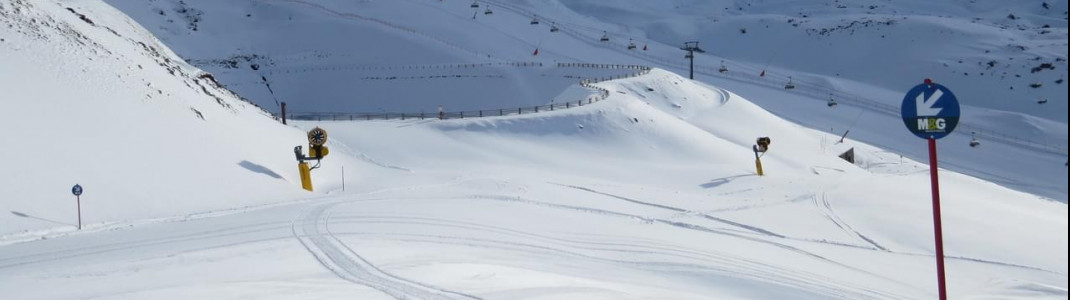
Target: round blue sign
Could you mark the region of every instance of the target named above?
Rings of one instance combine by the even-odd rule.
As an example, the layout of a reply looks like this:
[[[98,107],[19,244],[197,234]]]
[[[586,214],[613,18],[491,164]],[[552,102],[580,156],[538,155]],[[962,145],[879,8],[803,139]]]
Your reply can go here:
[[[83,187],[78,184],[77,184],[73,186],[71,190],[73,195],[77,196],[80,196],[83,192]]]
[[[928,81],[916,86],[906,93],[901,106],[901,114],[906,127],[917,136],[924,139],[940,139],[950,134],[956,127],[959,121],[960,113],[959,103],[953,93],[945,87]]]

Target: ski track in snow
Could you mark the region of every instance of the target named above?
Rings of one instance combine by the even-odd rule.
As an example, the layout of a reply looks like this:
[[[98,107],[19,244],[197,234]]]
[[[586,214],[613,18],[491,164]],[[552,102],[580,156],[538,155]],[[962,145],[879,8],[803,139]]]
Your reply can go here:
[[[700,213],[680,208],[658,204],[646,202],[625,197],[602,192],[587,188],[573,185],[553,184],[565,187],[592,193],[610,197],[636,204],[663,209],[686,214],[699,216],[703,218],[746,230],[757,233],[774,237],[783,238],[786,236],[753,226],[744,224],[708,215],[709,214]]]
[[[28,265],[45,263],[120,251],[129,251],[163,245],[202,241],[217,238],[239,237],[257,233],[286,228],[284,223],[270,222],[263,223],[251,224],[226,228],[214,228],[210,230],[165,237],[141,240],[134,242],[117,242],[91,246],[71,248],[0,259],[0,269],[5,269]],[[275,239],[263,239],[265,240],[246,241],[231,243],[224,245],[214,245],[208,248],[221,248],[271,240]]]
[[[533,205],[537,206],[576,211],[600,215],[622,217],[641,221],[645,223],[658,223],[682,229],[702,232],[731,237],[776,247],[794,253],[840,267],[885,280],[906,285],[893,279],[833,260],[815,253],[811,252],[789,245],[766,240],[758,237],[750,236],[740,233],[706,227],[688,223],[648,217],[595,208],[549,203],[508,196],[494,195],[471,195],[468,199],[480,199]],[[860,288],[854,291],[861,294],[878,293]],[[869,295],[870,298],[886,298],[891,299],[902,298],[889,296],[880,297]],[[810,278],[815,278],[817,275],[811,273]],[[855,300],[858,297],[847,297]],[[780,269],[781,272],[788,271]],[[813,241],[821,243],[821,241]],[[825,243],[833,245],[837,244]]]
[[[880,245],[873,240],[854,229],[835,213],[825,193],[821,194],[820,201],[817,195],[813,195],[813,204],[822,215],[836,226],[843,230],[851,236],[853,236],[879,250],[890,252],[888,249]]]
[[[291,226],[293,235],[305,248],[308,252],[326,268],[342,279],[355,283],[368,286],[387,294],[397,299],[481,299],[473,296],[445,290],[412,281],[392,275],[378,268],[366,260],[334,236],[329,229],[329,208],[345,202],[333,202],[316,205],[294,219]]]
[[[691,215],[695,215],[741,228],[775,238],[847,247],[881,251],[900,255],[913,256],[934,256],[930,254],[922,254],[893,251],[882,246],[874,240],[852,228],[848,223],[842,220],[834,211],[826,196],[822,194],[821,201],[816,195],[811,195],[812,202],[824,216],[836,226],[858,239],[868,246],[836,242],[826,240],[804,239],[786,236],[766,231],[757,227],[726,220],[680,208],[645,202],[615,195],[596,191],[591,189],[577,186],[558,184],[554,184],[561,186],[598,194],[642,205],[659,208]],[[945,259],[968,261],[978,263],[1038,271],[1054,274],[1066,275],[1058,272],[1031,266],[975,258],[956,256],[945,256]],[[679,227],[684,226],[693,226],[702,230],[714,230],[696,225],[666,220],[656,220],[660,222]]]

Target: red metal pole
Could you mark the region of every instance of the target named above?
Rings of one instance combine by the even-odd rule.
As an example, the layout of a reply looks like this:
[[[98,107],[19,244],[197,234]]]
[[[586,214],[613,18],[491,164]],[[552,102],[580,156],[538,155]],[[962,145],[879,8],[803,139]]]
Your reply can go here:
[[[82,229],[81,221],[80,206],[80,195],[78,196],[76,196],[77,201],[78,219],[78,228],[79,230]]]
[[[938,173],[936,139],[930,138],[928,140],[930,162],[931,188],[932,192],[934,228],[935,236],[935,248],[937,264],[937,269],[939,296],[939,300],[947,300],[947,295],[945,278],[944,257],[942,235],[942,229],[940,205],[940,199]]]

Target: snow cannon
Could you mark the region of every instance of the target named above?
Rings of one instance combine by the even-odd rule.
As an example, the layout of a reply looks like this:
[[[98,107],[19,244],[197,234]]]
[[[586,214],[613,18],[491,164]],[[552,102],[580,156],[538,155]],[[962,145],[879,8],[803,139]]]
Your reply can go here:
[[[299,173],[301,177],[302,188],[308,191],[313,191],[310,171],[319,168],[322,159],[329,154],[329,148],[323,145],[327,142],[327,132],[323,129],[319,127],[315,127],[307,133],[309,145],[309,153],[306,157],[302,150],[302,146],[296,146],[294,149],[295,156],[298,162]],[[315,165],[309,167],[308,161],[315,160]]]
[[[771,139],[768,137],[761,137],[757,139],[755,147],[755,151],[758,152],[765,153],[768,149],[770,142],[771,144]]]
[[[756,144],[752,146],[756,159],[756,167],[757,175],[764,176],[764,173],[760,159],[768,150],[769,144],[771,143],[771,139],[768,137],[760,137],[756,139]]]

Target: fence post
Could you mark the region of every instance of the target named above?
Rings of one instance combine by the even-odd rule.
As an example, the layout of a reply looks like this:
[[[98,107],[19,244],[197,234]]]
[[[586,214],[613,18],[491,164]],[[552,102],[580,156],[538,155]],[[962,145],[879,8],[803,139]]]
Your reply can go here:
[[[285,125],[287,125],[286,112],[286,102],[281,102],[281,111],[282,123]]]
[[[483,116],[483,112],[481,109],[479,112],[479,117],[482,118]]]
[[[570,108],[570,102],[566,102],[566,108]]]
[[[522,108],[518,108],[518,115],[522,114]]]
[[[462,110],[460,113],[460,118],[463,119],[464,119],[464,113]]]
[[[539,108],[540,107],[536,106],[534,108],[535,113],[538,113],[539,112]]]

